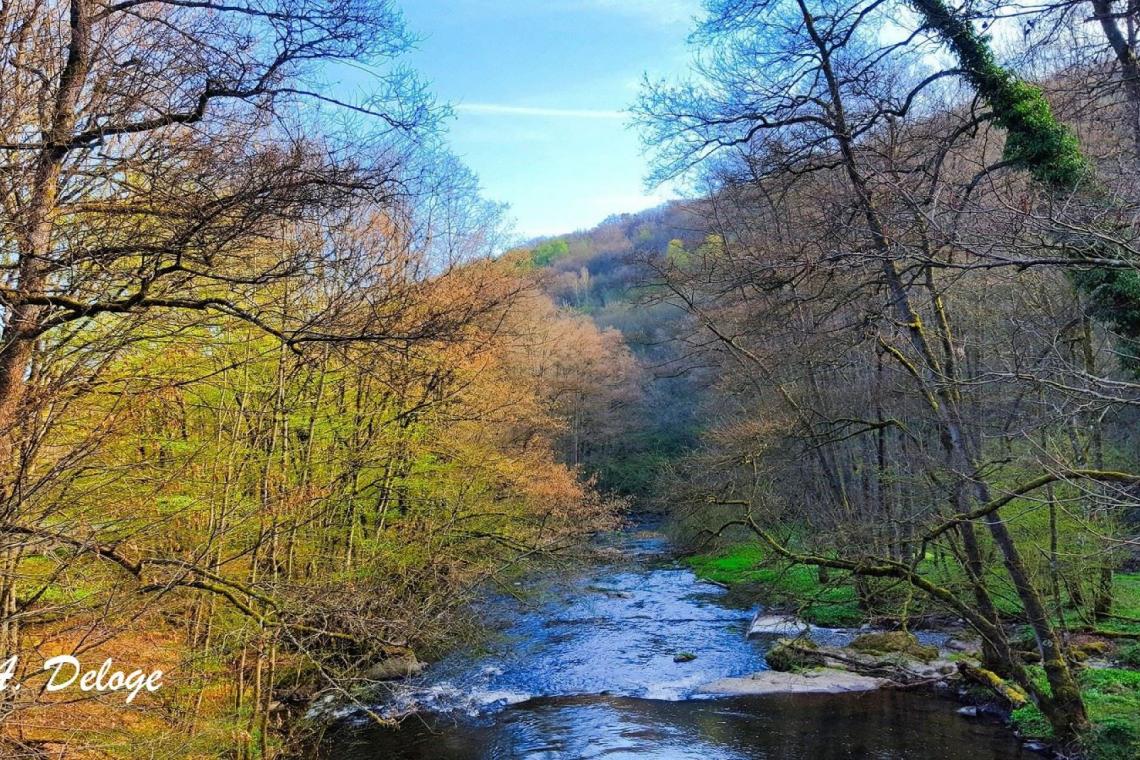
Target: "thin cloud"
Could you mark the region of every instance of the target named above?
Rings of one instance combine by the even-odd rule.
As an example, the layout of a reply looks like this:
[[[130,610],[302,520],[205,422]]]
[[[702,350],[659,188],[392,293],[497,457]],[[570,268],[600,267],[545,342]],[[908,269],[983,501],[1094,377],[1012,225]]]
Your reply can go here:
[[[515,116],[549,118],[620,120],[628,119],[628,114],[622,111],[604,110],[552,108],[540,107],[519,106],[485,103],[468,103],[456,105],[453,110],[460,113],[494,116]]]

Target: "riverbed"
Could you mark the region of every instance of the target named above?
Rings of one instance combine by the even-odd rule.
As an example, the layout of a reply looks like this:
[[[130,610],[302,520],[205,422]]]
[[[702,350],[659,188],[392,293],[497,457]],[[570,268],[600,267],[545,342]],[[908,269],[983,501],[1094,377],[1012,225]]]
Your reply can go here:
[[[770,640],[744,637],[753,610],[737,606],[723,589],[700,581],[691,571],[669,559],[666,539],[651,529],[611,536],[608,560],[534,575],[505,593],[489,593],[476,609],[493,634],[478,647],[453,653],[413,680],[380,688],[372,701],[377,712],[393,715],[415,711],[396,729],[381,728],[362,716],[346,715],[327,736],[318,756],[338,760],[452,760],[484,758],[694,758],[713,760],[744,758],[801,759],[851,758],[977,760],[1031,757],[1005,727],[987,720],[959,716],[953,701],[934,695],[885,690],[858,694],[779,696],[711,699],[697,693],[701,684],[765,669],[763,654]],[[838,630],[813,633],[817,640],[843,644],[854,632]]]

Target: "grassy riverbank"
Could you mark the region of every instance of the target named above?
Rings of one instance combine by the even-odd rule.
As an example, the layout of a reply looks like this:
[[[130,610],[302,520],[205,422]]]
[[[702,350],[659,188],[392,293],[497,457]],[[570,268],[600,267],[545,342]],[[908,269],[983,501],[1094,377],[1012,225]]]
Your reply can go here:
[[[1094,728],[1085,739],[1083,748],[1088,757],[1098,760],[1134,760],[1140,756],[1140,670],[1120,668],[1090,668],[1082,671],[1079,676],[1083,699]],[[1014,711],[1011,722],[1022,736],[1049,741],[1052,737],[1052,730],[1042,714],[1035,706],[1030,705]],[[1039,668],[1033,668],[1042,688],[1048,688],[1043,671]]]
[[[1096,760],[1132,760],[1140,756],[1140,573],[1117,573],[1114,578],[1113,615],[1097,623],[1096,630],[1113,635],[1094,639],[1103,642],[1106,651],[1101,655],[1120,667],[1083,667],[1079,678],[1085,703],[1094,728],[1086,738],[1085,753]],[[866,622],[872,614],[859,607],[859,592],[849,574],[833,573],[822,583],[816,569],[774,561],[755,543],[741,543],[690,556],[683,560],[699,577],[728,587],[735,592],[770,605],[792,610],[809,623],[825,627],[855,626]],[[1053,737],[1048,723],[1036,707],[1030,705],[1013,712],[1012,724],[1024,737],[1048,741]],[[905,603],[912,614],[924,609],[917,599],[909,599],[897,588],[875,595],[874,615],[900,613]],[[1088,626],[1071,610],[1065,610],[1066,623],[1075,631]],[[1040,667],[1033,667],[1044,688],[1048,688]],[[1014,618],[1019,610],[1011,604],[1004,612]]]
[[[816,568],[791,564],[770,556],[757,543],[738,543],[687,556],[682,561],[703,579],[723,585],[741,594],[748,594],[770,605],[795,610],[804,620],[823,627],[840,627],[860,624],[874,617],[897,617],[905,613],[912,617],[937,612],[924,598],[912,594],[899,582],[867,581],[863,589],[863,608],[859,601],[860,591],[850,574],[833,570],[822,578]],[[1140,639],[1140,573],[1116,573],[1114,577],[1112,616],[1097,623],[1095,628],[1117,635],[1134,633]],[[996,572],[990,582],[991,590],[1000,611],[1014,622],[1022,611],[1016,599],[1004,588],[1005,584]],[[953,587],[964,581],[932,557],[919,564],[919,572],[941,586]],[[1066,594],[1064,608],[1067,627],[1076,630],[1088,626]]]
[[[684,561],[700,578],[720,584],[742,593],[754,593],[755,597],[771,604],[796,609],[800,617],[816,625],[827,627],[840,627],[856,625],[863,621],[865,615],[859,608],[856,591],[849,577],[835,574],[825,583],[821,583],[817,569],[769,562],[762,548],[755,544],[738,544],[704,554],[689,556]]]

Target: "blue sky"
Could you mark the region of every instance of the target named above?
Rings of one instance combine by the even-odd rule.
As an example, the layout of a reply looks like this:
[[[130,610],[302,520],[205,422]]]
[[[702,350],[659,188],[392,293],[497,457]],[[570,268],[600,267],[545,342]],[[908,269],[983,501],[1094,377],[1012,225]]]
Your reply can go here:
[[[681,75],[689,58],[684,41],[700,0],[402,0],[408,25],[422,40],[407,61],[427,79],[438,98],[455,106],[449,141],[454,151],[480,176],[487,197],[510,204],[517,232],[524,237],[561,233],[592,226],[611,213],[634,211],[658,204],[669,194],[665,191],[647,192],[644,186],[647,164],[624,111],[636,97],[640,78]]]

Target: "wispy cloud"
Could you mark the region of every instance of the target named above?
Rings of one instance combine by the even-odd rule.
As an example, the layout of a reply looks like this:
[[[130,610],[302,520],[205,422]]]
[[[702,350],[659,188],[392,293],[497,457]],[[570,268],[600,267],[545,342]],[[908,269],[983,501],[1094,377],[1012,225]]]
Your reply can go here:
[[[514,116],[548,118],[622,120],[628,118],[628,114],[622,111],[608,110],[573,109],[521,106],[486,103],[466,103],[455,105],[454,110],[459,113],[493,116]]]

